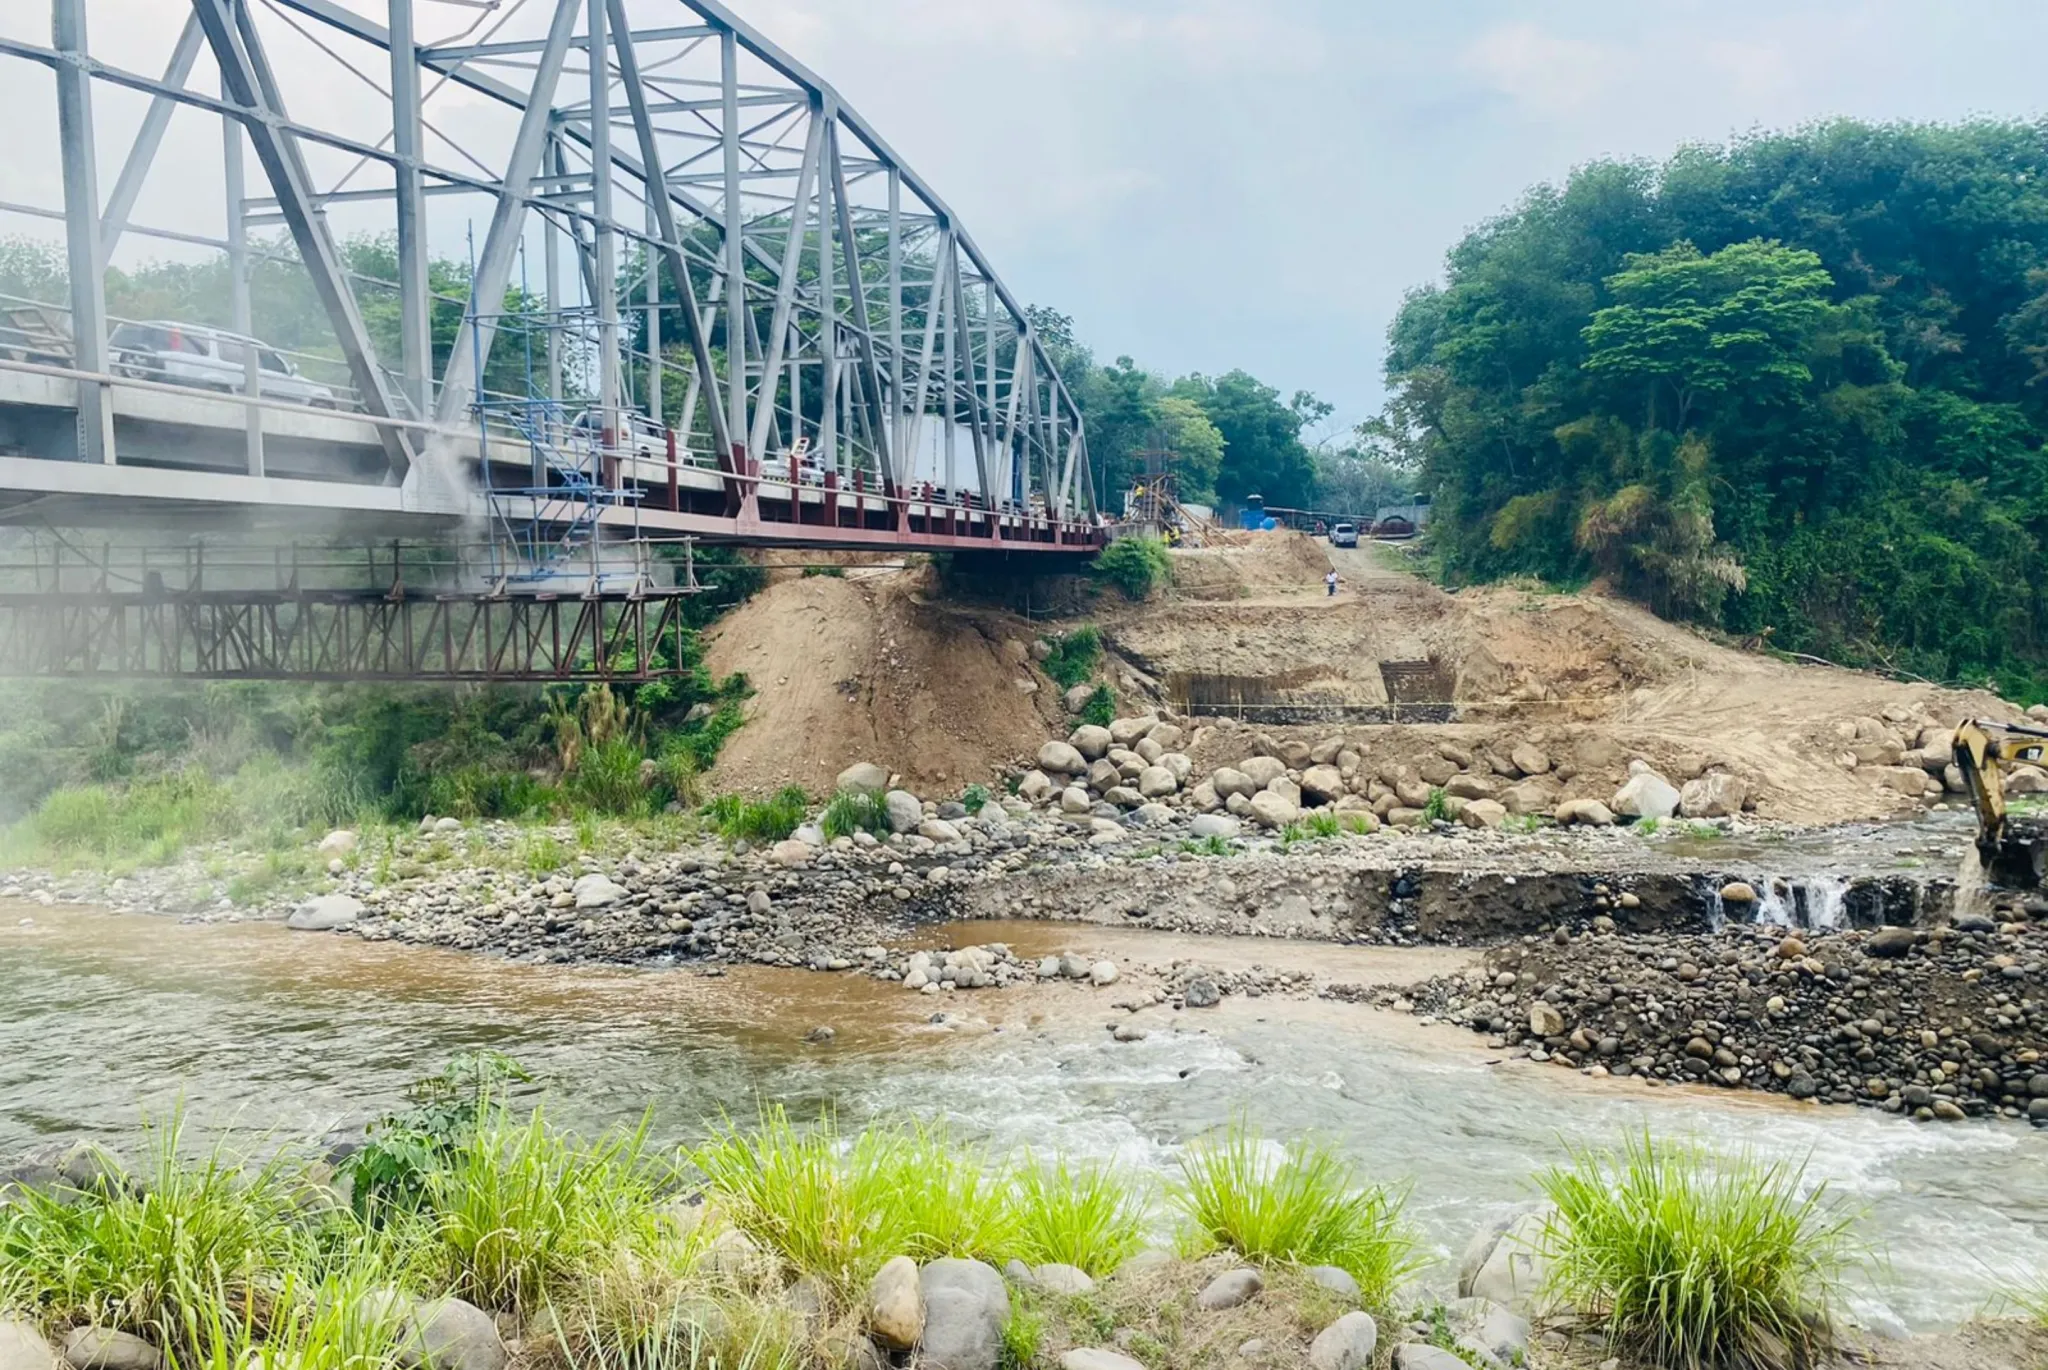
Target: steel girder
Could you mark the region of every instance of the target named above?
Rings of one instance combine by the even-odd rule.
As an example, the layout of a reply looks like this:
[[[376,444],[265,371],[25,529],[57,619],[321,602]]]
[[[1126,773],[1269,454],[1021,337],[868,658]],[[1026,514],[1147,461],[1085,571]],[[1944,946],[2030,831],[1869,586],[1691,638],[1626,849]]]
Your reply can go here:
[[[68,196],[76,260],[140,228],[130,215],[175,107],[216,113],[241,126],[270,185],[228,211],[233,224],[284,222],[325,306],[358,403],[371,414],[429,413],[446,426],[463,421],[507,334],[508,292],[528,244],[575,255],[575,271],[550,270],[547,290],[582,281],[581,299],[549,298],[544,386],[558,402],[602,408],[608,430],[657,411],[748,491],[751,477],[800,455],[847,486],[897,492],[928,484],[1073,520],[1091,512],[1085,431],[1052,353],[955,212],[830,85],[717,0],[519,0],[483,33],[474,8],[424,0],[190,0],[192,19],[160,76],[102,63],[84,49],[86,0],[53,0],[61,40],[48,47],[0,36],[0,56],[46,64],[90,127],[85,91],[107,82],[154,97],[108,205],[100,207],[87,156],[70,147]],[[488,220],[460,338],[434,374],[424,249],[439,207],[452,201]],[[398,300],[398,340],[379,353],[363,322],[362,290],[339,261],[330,217],[372,211],[388,203],[399,248],[398,280],[369,285]],[[321,68],[378,86],[384,119],[311,121],[287,112],[274,68],[288,45],[295,79]],[[434,122],[443,88],[504,118],[472,151]],[[401,427],[390,427],[395,471],[412,457]],[[687,402],[649,403],[669,383]],[[208,93],[207,58],[220,72],[221,95]],[[79,120],[65,120],[66,143],[80,144]],[[678,342],[646,353],[649,334]]]

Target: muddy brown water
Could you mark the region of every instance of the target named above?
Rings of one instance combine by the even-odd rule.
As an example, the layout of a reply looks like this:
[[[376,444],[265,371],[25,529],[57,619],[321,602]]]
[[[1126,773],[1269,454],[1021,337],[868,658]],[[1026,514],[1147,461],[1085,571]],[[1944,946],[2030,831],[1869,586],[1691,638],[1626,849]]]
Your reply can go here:
[[[686,1142],[722,1110],[744,1116],[766,1099],[805,1112],[831,1105],[847,1123],[903,1109],[941,1118],[999,1148],[1023,1145],[1119,1159],[1166,1176],[1184,1142],[1242,1113],[1271,1135],[1324,1134],[1373,1175],[1405,1186],[1439,1281],[1474,1227],[1532,1197],[1532,1177],[1572,1146],[1607,1143],[1631,1127],[1802,1158],[1852,1206],[1887,1264],[1855,1282],[1854,1312],[1874,1329],[1944,1325],[1977,1313],[2000,1284],[2048,1267],[2048,1136],[2016,1125],[1919,1126],[1870,1112],[1586,1080],[1566,1071],[1501,1060],[1469,1033],[1363,1007],[1235,997],[1211,1012],[1145,1011],[1146,1041],[1111,1042],[1117,992],[1062,984],[989,994],[925,996],[856,976],[737,969],[728,974],[527,965],[251,924],[192,924],[73,907],[0,906],[0,1157],[45,1139],[86,1135],[131,1142],[140,1119],[183,1110],[192,1129],[314,1140],[362,1122],[456,1052],[487,1046],[512,1053],[543,1076],[554,1116],[585,1128],[650,1115],[657,1137]],[[1158,935],[1130,929],[1011,922],[934,930],[932,945],[1008,939],[1018,952],[1109,954],[1135,970],[1181,958],[1314,970],[1335,979],[1403,981],[1454,967],[1464,954]],[[830,1046],[805,1045],[803,1034],[821,1023],[839,1032]]]

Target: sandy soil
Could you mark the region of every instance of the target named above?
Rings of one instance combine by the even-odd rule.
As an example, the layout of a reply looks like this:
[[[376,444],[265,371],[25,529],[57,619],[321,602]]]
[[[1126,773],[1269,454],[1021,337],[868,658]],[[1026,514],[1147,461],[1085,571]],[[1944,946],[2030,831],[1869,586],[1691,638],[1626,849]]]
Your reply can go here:
[[[1836,727],[1863,718],[1886,719],[1910,741],[1921,724],[2013,713],[1997,699],[1738,651],[1603,593],[1555,594],[1502,585],[1448,594],[1403,569],[1394,548],[1334,549],[1295,533],[1247,534],[1237,546],[1177,552],[1175,589],[1143,606],[1103,597],[1093,613],[1113,653],[1106,675],[1127,708],[1193,702],[1198,714],[1237,700],[1283,702],[1331,724],[1260,727],[1262,713],[1200,733],[1190,749],[1200,767],[1232,763],[1291,738],[1312,744],[1340,732],[1371,760],[1415,764],[1444,741],[1499,754],[1530,740],[1569,764],[1562,798],[1610,798],[1631,757],[1644,756],[1678,784],[1715,766],[1743,776],[1761,816],[1817,824],[1886,816],[1908,804],[1873,772],[1843,769]],[[713,671],[745,671],[756,687],[748,725],[729,743],[714,783],[755,792],[794,782],[820,793],[853,761],[878,760],[923,794],[948,795],[970,781],[990,781],[1069,728],[1054,687],[1028,660],[1031,639],[1070,626],[939,602],[926,572],[862,568],[840,578],[781,579],[714,629],[709,657]],[[1388,702],[1381,662],[1428,661],[1456,724],[1384,726],[1339,722]],[[1333,566],[1342,579],[1336,596],[1325,595],[1321,577]]]
[[[715,675],[743,671],[755,687],[746,725],[726,744],[714,779],[719,788],[759,793],[793,782],[816,794],[830,793],[835,775],[858,761],[888,765],[922,793],[949,795],[1034,752],[1059,724],[1056,688],[1027,664],[1031,629],[1006,615],[958,610],[928,599],[922,574],[865,572],[787,580],[772,585],[721,621],[711,633],[707,661]]]

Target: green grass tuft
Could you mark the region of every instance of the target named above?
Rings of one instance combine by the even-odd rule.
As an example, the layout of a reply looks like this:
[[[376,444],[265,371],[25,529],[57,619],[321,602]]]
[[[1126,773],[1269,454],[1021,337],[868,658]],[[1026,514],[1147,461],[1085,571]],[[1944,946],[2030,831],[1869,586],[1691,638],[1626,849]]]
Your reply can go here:
[[[1721,1160],[1694,1146],[1633,1135],[1615,1152],[1583,1152],[1538,1178],[1557,1211],[1544,1233],[1553,1291],[1572,1305],[1605,1317],[1609,1339],[1653,1364],[1678,1370],[1776,1370],[1783,1365],[1811,1363],[1829,1344],[1828,1304],[1856,1253],[1848,1218],[1828,1200],[1825,1185],[1806,1185],[1804,1164],[1767,1163],[1746,1152]]]
[[[1112,1272],[1139,1249],[1143,1240],[1148,1207],[1148,1192],[1142,1178],[1107,1165],[1075,1165],[1060,1157],[1043,1165],[1026,1152],[1017,1171],[1011,1197],[1015,1229],[1014,1254],[1029,1264],[1056,1263],[1070,1264],[1098,1277]]]
[[[532,1313],[572,1286],[579,1271],[602,1254],[628,1248],[650,1235],[655,1204],[670,1183],[669,1171],[646,1156],[644,1130],[607,1134],[589,1143],[551,1129],[538,1109],[522,1123],[494,1113],[480,1120],[474,1135],[441,1166],[426,1174],[427,1201],[450,1291],[484,1308]]]
[[[1309,836],[1319,838],[1335,838],[1343,833],[1343,826],[1338,816],[1330,813],[1318,812],[1307,815],[1302,822]]]
[[[1080,721],[1084,724],[1107,727],[1113,722],[1116,716],[1116,705],[1114,693],[1108,685],[1097,685],[1080,710]]]
[[[1404,1193],[1360,1181],[1352,1168],[1321,1140],[1307,1139],[1283,1150],[1263,1141],[1240,1120],[1219,1135],[1191,1144],[1180,1158],[1181,1177],[1173,1198],[1189,1220],[1198,1245],[1227,1248],[1252,1261],[1272,1264],[1335,1265],[1356,1278],[1368,1307],[1390,1307],[1399,1283],[1418,1266],[1415,1243],[1402,1217]]]
[[[703,814],[728,842],[744,840],[757,844],[774,842],[788,838],[805,819],[809,799],[801,788],[788,785],[764,801],[750,801],[741,796],[729,794],[718,796],[705,807]]]
[[[879,836],[888,833],[886,806],[881,796],[853,791],[843,791],[835,796],[824,808],[820,823],[821,829],[827,840],[848,837],[863,831]]]
[[[961,803],[970,815],[978,815],[991,801],[992,796],[986,785],[976,782],[966,786],[963,792]]]

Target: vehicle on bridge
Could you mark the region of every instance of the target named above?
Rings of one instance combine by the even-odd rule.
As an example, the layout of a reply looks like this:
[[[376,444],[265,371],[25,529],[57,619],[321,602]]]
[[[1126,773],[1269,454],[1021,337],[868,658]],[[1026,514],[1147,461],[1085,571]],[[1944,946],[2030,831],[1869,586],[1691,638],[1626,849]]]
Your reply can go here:
[[[246,393],[248,352],[254,350],[258,393],[263,397],[331,409],[339,406],[333,389],[302,376],[287,357],[256,339],[204,326],[157,321],[119,324],[109,337],[113,373],[139,379],[186,385],[230,393]]]

